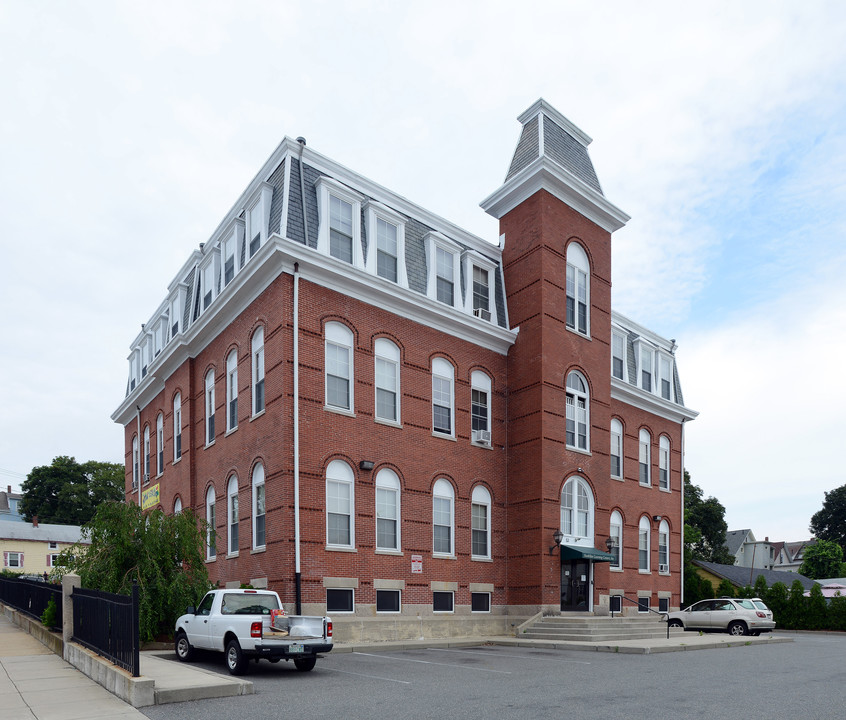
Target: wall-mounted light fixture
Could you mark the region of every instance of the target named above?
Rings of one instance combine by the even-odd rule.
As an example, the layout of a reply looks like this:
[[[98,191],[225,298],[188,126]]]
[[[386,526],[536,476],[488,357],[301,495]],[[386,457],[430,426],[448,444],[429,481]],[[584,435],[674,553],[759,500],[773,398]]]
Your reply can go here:
[[[661,515],[654,515],[652,518],[654,522],[659,522],[663,519]]]
[[[560,529],[556,529],[553,533],[554,544],[549,551],[552,555],[556,547],[560,548],[560,544],[563,537],[563,533]]]
[[[374,466],[374,462],[361,460],[359,466],[362,471],[369,471],[373,470]]]

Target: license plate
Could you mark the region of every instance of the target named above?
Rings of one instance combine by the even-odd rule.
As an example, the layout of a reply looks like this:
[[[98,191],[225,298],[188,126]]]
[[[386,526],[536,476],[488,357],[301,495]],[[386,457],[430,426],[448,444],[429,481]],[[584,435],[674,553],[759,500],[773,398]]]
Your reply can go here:
[[[292,654],[300,653],[304,653],[304,648],[303,644],[295,644],[297,643],[289,645],[288,652]]]

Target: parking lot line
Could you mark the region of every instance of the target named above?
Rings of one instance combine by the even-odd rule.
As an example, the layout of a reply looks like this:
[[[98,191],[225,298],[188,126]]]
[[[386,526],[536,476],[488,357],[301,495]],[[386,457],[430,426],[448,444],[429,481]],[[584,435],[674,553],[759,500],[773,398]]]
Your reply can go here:
[[[450,667],[455,667],[463,669],[472,670],[483,672],[499,674],[513,674],[509,671],[504,671],[481,668],[470,667],[463,665],[451,663],[442,663],[409,658],[398,657],[372,653],[366,653],[355,651],[352,653],[358,655],[382,658],[424,664],[436,665]]]
[[[471,651],[448,648],[441,648],[440,651],[447,652],[467,654],[473,654],[482,655],[490,657],[503,657],[523,659],[542,660],[545,662],[550,662],[550,655],[516,655],[507,653],[479,651]],[[586,661],[568,660],[560,660],[556,659],[555,662],[569,663],[574,664],[590,665],[591,663]]]
[[[340,670],[322,665],[320,669],[327,671],[367,678],[374,679],[403,684],[411,684],[411,682],[378,676],[358,673],[348,671]]]

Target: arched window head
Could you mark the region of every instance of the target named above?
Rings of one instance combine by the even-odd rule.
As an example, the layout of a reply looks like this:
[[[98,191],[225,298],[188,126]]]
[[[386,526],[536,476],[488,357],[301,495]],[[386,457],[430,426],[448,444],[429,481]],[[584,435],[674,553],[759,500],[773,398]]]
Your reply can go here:
[[[253,549],[260,549],[265,547],[266,539],[266,514],[265,491],[265,472],[262,463],[257,463],[253,469],[251,482],[252,488],[252,541]]]
[[[400,423],[400,349],[392,342],[384,338],[377,338],[374,344],[375,364],[375,413],[376,419],[391,423]]]
[[[566,447],[587,452],[589,448],[589,404],[588,385],[583,375],[575,370],[568,373],[566,383]]]
[[[400,517],[400,484],[399,479],[395,472],[388,468],[383,468],[377,473],[375,481],[376,485],[376,545],[378,550],[399,551],[400,547]]]
[[[663,435],[659,438],[659,489],[664,490],[670,490],[670,441],[667,436]]]
[[[561,530],[565,537],[565,542],[573,542],[579,544],[592,544],[593,540],[594,508],[593,495],[587,483],[581,478],[576,476],[567,480],[562,491],[561,500]]]
[[[476,370],[471,373],[471,441],[487,446],[491,446],[491,408],[492,386],[491,378],[484,372]]]
[[[610,552],[613,558],[610,564],[611,569],[618,570],[622,570],[623,524],[622,514],[616,510],[611,513],[609,532],[609,536],[612,541]]]
[[[443,358],[437,357],[432,360],[432,397],[433,433],[454,437],[454,368],[451,363]]]
[[[227,405],[226,416],[226,426],[227,432],[237,428],[238,422],[238,361],[237,350],[233,348],[227,356],[226,365],[226,401]]]
[[[354,473],[346,462],[339,460],[335,460],[329,463],[326,473],[327,542],[328,545],[347,547],[354,547],[355,539],[354,510],[355,505],[354,490]]]
[[[610,429],[610,471],[611,477],[618,478],[623,478],[623,427],[621,422],[616,418],[611,420]]]
[[[232,475],[228,481],[227,492],[227,532],[228,536],[227,555],[238,555],[239,547],[239,514],[238,491],[238,481],[236,476]]]
[[[354,406],[353,399],[354,388],[353,377],[353,334],[348,327],[340,323],[330,322],[325,325],[325,402],[327,407],[338,410],[352,412]]]
[[[651,436],[648,430],[642,428],[639,432],[639,481],[641,485],[647,486],[651,485]]]
[[[438,479],[433,488],[433,553],[441,555],[454,555],[454,488],[446,479]]]
[[[206,497],[206,521],[208,525],[207,529],[206,544],[206,556],[207,560],[214,560],[216,557],[216,499],[214,487],[212,486],[207,490]]]
[[[182,503],[181,498],[177,496],[174,502],[173,510],[173,514],[176,515],[182,512]]]
[[[666,520],[662,520],[659,525],[658,536],[658,551],[659,573],[665,574],[669,574],[670,570],[669,563],[669,542],[670,534],[668,522]]]
[[[489,490],[480,484],[473,488],[471,500],[471,557],[487,559],[491,557],[491,496]]]
[[[639,572],[650,572],[650,561],[651,523],[650,518],[644,516],[640,518],[639,525],[638,550],[639,550]]]
[[[587,255],[579,243],[571,242],[567,248],[566,287],[566,327],[585,336],[589,335],[590,269]]]

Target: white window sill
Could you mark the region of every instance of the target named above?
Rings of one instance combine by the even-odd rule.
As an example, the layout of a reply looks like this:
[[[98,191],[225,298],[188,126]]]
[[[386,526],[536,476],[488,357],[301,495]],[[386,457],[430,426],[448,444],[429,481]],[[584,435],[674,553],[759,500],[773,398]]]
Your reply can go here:
[[[592,455],[591,451],[573,446],[565,445],[566,450],[580,454],[588,456]]]
[[[181,455],[180,457],[174,460],[172,464],[172,466],[175,465],[179,464],[182,458],[183,457]]]
[[[401,557],[405,555],[401,550],[381,549],[377,548],[374,552],[375,554],[382,555],[399,556]]]
[[[263,553],[266,551],[266,546],[260,546],[262,547],[258,547],[251,549],[250,554],[254,554]]]
[[[609,568],[610,572],[621,573],[625,572],[624,571],[622,567],[611,567]]]
[[[623,482],[625,481],[624,477],[617,476],[611,475],[611,479],[616,481]]]
[[[401,422],[393,421],[379,418],[374,416],[374,422],[381,425],[384,425],[389,427],[402,428]]]
[[[324,405],[324,410],[333,413],[350,417],[354,417],[356,416],[354,411],[347,409],[328,405]]]
[[[434,437],[452,441],[455,442],[457,441],[456,437],[453,435],[445,433],[436,430],[432,430],[432,436]]]
[[[651,483],[649,483],[639,482],[639,486],[651,488],[652,487]]]
[[[433,614],[436,615],[441,615],[454,614],[454,610],[447,611],[443,611],[433,610]]]
[[[673,492],[671,490],[671,488],[665,488],[659,487],[659,490],[662,492],[669,493]]]
[[[471,441],[471,445],[484,449],[489,450],[493,450],[493,444],[484,443],[476,441]]]
[[[239,556],[239,552],[234,552],[236,553],[229,553],[226,555],[226,559],[238,558]]]
[[[667,577],[671,576],[671,573],[669,572],[660,572],[659,575],[662,576]]]
[[[217,556],[209,558],[208,557],[206,558],[205,563],[211,563],[216,562]]]
[[[227,437],[235,432],[238,428],[237,424],[236,426],[230,429],[225,432],[224,437]]]
[[[565,324],[565,327],[567,331],[572,333],[584,339],[591,340],[591,337],[589,331],[586,333],[581,332],[575,328]]]
[[[264,415],[267,409],[263,409],[257,413],[253,414],[249,420],[249,422],[251,422]]]
[[[435,559],[446,559],[455,560],[456,558],[455,553],[446,554],[448,553],[435,553],[433,552],[432,556],[434,560]]]
[[[212,441],[205,444],[204,449],[207,449],[215,445],[215,440],[212,440]]]
[[[494,560],[490,557],[482,556],[471,556],[471,561],[478,562],[485,562],[492,563],[493,561]]]
[[[650,575],[652,574],[650,570],[639,569],[639,574]]]
[[[344,546],[326,545],[324,549],[327,551],[357,553],[357,548],[349,546]]]

